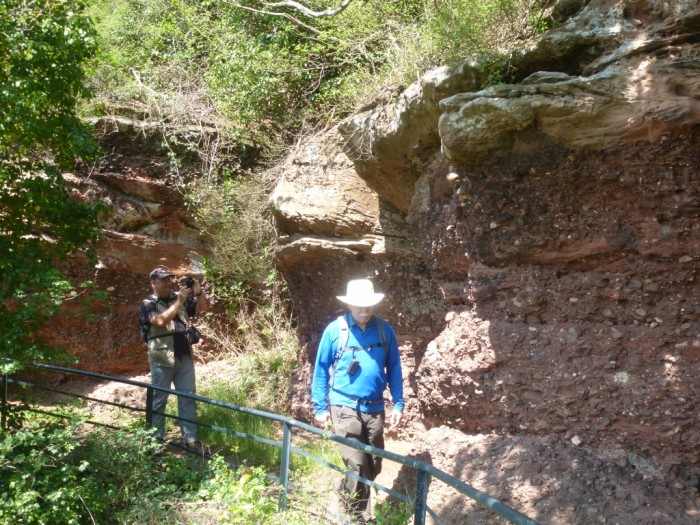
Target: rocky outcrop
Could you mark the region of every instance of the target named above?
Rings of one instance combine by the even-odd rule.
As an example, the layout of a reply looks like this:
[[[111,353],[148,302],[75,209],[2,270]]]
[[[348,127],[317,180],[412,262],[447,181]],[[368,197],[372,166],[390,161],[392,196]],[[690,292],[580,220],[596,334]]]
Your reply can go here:
[[[100,163],[64,177],[76,199],[102,202],[106,207],[101,219],[102,236],[95,247],[96,264],[91,264],[83,254],[75,254],[67,268],[68,274],[76,284],[92,281],[103,295],[84,304],[85,293],[68,302],[65,312],[44,329],[44,336],[55,344],[63,346],[79,359],[81,369],[113,375],[147,372],[148,364],[138,328],[138,311],[141,300],[150,293],[148,274],[157,265],[167,265],[177,276],[204,275],[203,257],[210,254],[210,239],[201,233],[187,207],[169,164],[167,150],[162,146],[163,130],[153,125],[131,119],[104,119],[93,123],[99,134],[106,155]],[[74,314],[87,308],[92,315],[88,318]]]
[[[696,1],[612,0],[559,1],[553,15],[559,24],[536,45],[508,58],[516,76],[512,83],[481,89],[485,79],[478,64],[466,63],[434,70],[409,88],[296,147],[284,164],[284,174],[270,199],[278,228],[277,264],[288,284],[306,351],[293,384],[292,415],[308,419],[309,374],[322,328],[342,309],[336,299],[349,278],[370,277],[387,296],[380,313],[394,324],[400,337],[408,400],[404,437],[413,442],[415,453],[545,523],[696,524],[700,470],[699,387],[700,361],[700,110],[700,12]],[[148,367],[135,324],[139,301],[148,291],[146,275],[155,264],[167,264],[179,275],[201,272],[200,259],[209,253],[209,240],[200,234],[172,176],[160,129],[133,118],[96,121],[107,155],[101,164],[67,178],[77,198],[106,202],[97,267],[78,254],[68,269],[76,283],[93,280],[107,296],[88,305],[97,316],[86,322],[68,312],[45,329],[52,340],[71,349],[84,369],[111,374],[144,373]],[[488,522],[475,514],[445,496],[451,523]]]
[[[606,449],[624,451],[617,467],[673,483],[681,499],[696,498],[700,473],[700,433],[697,428],[700,356],[700,104],[700,12],[696,2],[600,1],[585,2],[578,14],[544,36],[539,45],[511,58],[521,80],[481,90],[478,68],[465,64],[436,71],[389,103],[352,118],[298,148],[287,161],[285,174],[271,201],[280,227],[278,264],[289,283],[307,345],[306,367],[300,372],[296,406],[302,417],[310,366],[322,328],[341,307],[335,299],[348,278],[371,277],[388,298],[381,313],[395,325],[401,338],[410,399],[408,411],[414,435],[443,425],[467,433],[553,435],[556,442],[604,458]],[[640,523],[637,505],[628,501],[618,523]],[[693,523],[697,515],[680,510],[669,523]],[[561,523],[589,523],[588,518],[572,512]]]

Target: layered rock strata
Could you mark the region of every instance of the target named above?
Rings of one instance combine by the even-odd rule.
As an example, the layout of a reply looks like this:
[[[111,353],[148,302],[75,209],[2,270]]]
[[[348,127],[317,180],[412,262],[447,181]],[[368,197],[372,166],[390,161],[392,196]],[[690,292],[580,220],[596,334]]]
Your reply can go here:
[[[611,447],[632,452],[653,467],[654,475],[680,478],[682,490],[696,491],[700,469],[699,395],[700,351],[700,64],[700,13],[696,2],[593,2],[585,4],[577,15],[544,36],[539,45],[512,59],[521,81],[482,89],[479,68],[468,64],[436,70],[390,102],[348,120],[303,145],[288,158],[285,174],[271,199],[279,225],[278,265],[289,283],[307,345],[306,368],[300,373],[294,406],[301,418],[308,416],[308,375],[322,328],[342,307],[336,300],[348,278],[371,277],[388,298],[381,313],[394,324],[402,338],[412,430],[445,426],[471,433],[556,434],[562,443],[599,451]]]

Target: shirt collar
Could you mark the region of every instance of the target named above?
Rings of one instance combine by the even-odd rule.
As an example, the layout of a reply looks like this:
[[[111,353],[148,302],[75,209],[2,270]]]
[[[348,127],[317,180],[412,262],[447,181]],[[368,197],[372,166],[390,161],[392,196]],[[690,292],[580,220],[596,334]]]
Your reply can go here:
[[[359,326],[354,318],[351,313],[352,312],[346,312],[345,316],[349,327],[357,326],[359,329]],[[368,322],[365,328],[365,330],[371,326],[373,324],[375,315],[374,313]]]

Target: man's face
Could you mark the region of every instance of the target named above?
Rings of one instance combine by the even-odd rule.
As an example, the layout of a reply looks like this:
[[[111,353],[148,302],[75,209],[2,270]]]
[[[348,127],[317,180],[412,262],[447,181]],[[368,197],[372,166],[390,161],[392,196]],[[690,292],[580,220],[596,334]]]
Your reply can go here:
[[[154,293],[159,297],[167,297],[170,295],[172,288],[172,276],[168,276],[170,277],[159,278],[151,281]]]
[[[349,309],[353,318],[359,326],[363,329],[367,326],[374,312],[374,307],[361,307],[349,305]]]

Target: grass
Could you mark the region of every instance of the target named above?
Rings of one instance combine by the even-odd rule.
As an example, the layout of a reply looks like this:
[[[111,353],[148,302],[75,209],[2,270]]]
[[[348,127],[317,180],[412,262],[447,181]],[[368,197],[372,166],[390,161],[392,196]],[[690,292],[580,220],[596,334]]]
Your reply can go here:
[[[270,468],[280,463],[280,453],[278,448],[266,444],[216,431],[203,427],[200,431],[200,438],[211,447],[215,448],[225,455],[230,455],[236,463],[250,463]],[[213,425],[270,440],[275,439],[280,432],[276,429],[279,425],[271,420],[218,406],[202,403],[198,403],[198,419]],[[203,396],[227,403],[240,406],[248,406],[252,393],[243,385],[230,381],[220,381],[204,388]]]
[[[281,459],[281,448],[202,427],[200,434],[202,440],[222,454],[233,459],[234,463],[263,466],[269,471],[278,471]],[[281,423],[275,421],[214,405],[199,403],[198,408],[198,419],[203,422],[250,435],[275,441],[281,441],[283,432]],[[239,382],[232,380],[218,380],[204,387],[204,396],[234,405],[250,407],[250,400],[256,396]],[[298,429],[293,429],[293,445],[325,461],[340,466],[342,461],[336,444]],[[292,454],[290,461],[290,469],[295,477],[317,473],[322,467],[314,461],[297,454]],[[254,408],[263,411],[270,412],[270,406],[259,402]]]

